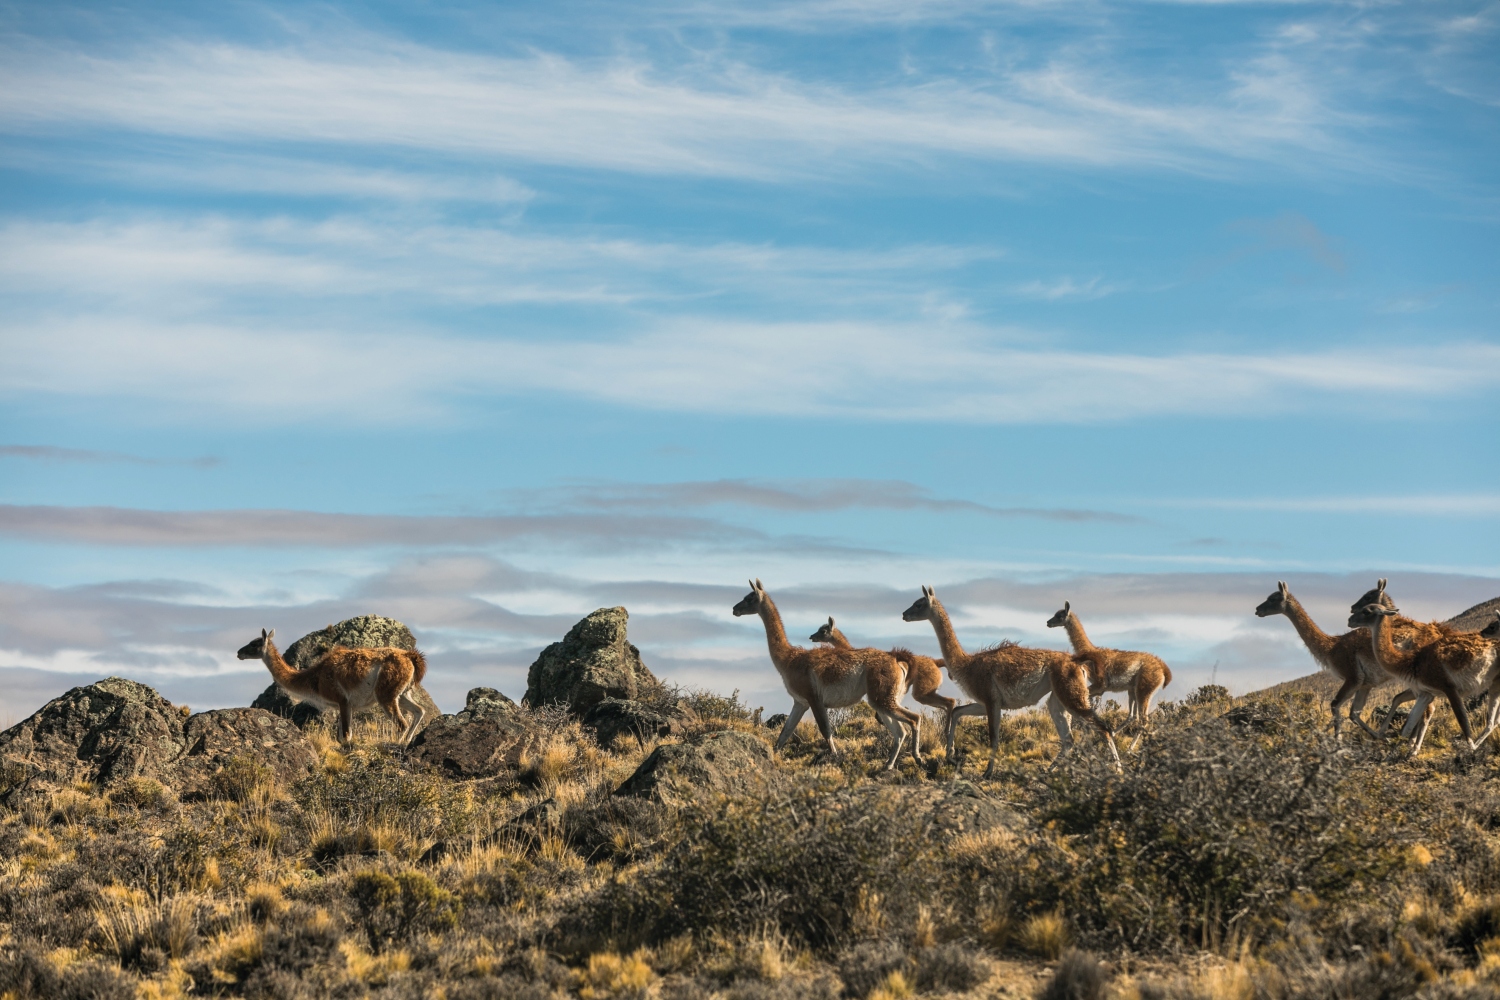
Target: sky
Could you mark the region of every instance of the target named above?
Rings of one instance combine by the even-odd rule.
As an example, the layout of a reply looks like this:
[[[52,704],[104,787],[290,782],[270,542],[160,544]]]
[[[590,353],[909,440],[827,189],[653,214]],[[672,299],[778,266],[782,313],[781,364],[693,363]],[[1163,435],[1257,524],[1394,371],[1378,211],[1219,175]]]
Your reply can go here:
[[[1168,699],[1214,681],[1241,693],[1316,669],[1286,620],[1251,614],[1282,579],[1330,632],[1379,575],[1406,614],[1442,619],[1500,593],[1500,477],[1492,457],[1500,421],[1500,6],[1492,2],[1279,3],[918,0],[460,4],[72,3],[0,2],[0,721],[11,725],[71,686],[120,673],[198,708],[248,704],[270,678],[233,653],[265,626],[284,640],[364,612],[401,618],[429,655],[429,691],[450,712],[479,684],[520,697],[535,654],[593,608],[624,604],[645,662],[665,680],[787,709],[758,621],[729,614],[756,576],[778,602],[795,642],[831,615],[856,643],[937,651],[930,626],[899,615],[931,583],[971,649],[1006,638],[1064,649],[1045,621],[1067,599],[1099,644],[1157,651],[1174,669]]]

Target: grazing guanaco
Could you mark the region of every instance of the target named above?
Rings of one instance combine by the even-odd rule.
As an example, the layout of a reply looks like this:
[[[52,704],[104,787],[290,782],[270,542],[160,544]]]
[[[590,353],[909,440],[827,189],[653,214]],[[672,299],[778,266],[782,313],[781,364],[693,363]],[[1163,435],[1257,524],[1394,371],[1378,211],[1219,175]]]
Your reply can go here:
[[[789,644],[778,610],[758,579],[751,581],[751,592],[732,608],[734,616],[758,615],[763,621],[771,659],[794,703],[774,747],[779,751],[794,733],[797,726],[809,707],[832,755],[839,753],[828,717],[828,709],[848,707],[867,697],[879,720],[892,735],[894,745],[885,770],[893,769],[901,751],[906,733],[902,721],[912,728],[912,757],[923,764],[919,749],[921,716],[899,705],[906,689],[906,671],[889,653],[872,649],[838,649],[827,646],[806,649]]]
[[[331,647],[300,672],[286,663],[273,642],[274,631],[263,630],[260,636],[237,651],[238,660],[259,659],[267,666],[277,685],[294,701],[305,701],[321,709],[339,709],[339,739],[346,744],[351,740],[353,713],[378,703],[403,731],[400,742],[409,744],[424,719],[424,708],[409,695],[409,688],[425,676],[426,664],[422,652],[391,647],[371,648]],[[413,714],[409,722],[403,714],[403,707]]]
[[[958,700],[936,693],[942,682],[942,661],[913,652],[905,647],[894,647],[888,652],[906,668],[908,687],[915,701],[944,712],[944,725],[946,730],[949,716],[958,704]],[[852,644],[835,624],[835,620],[831,615],[827,622],[808,638],[815,642],[826,643],[836,648],[853,649]]]
[[[1342,738],[1342,708],[1348,704],[1348,717],[1372,736],[1381,736],[1362,719],[1363,709],[1372,689],[1390,678],[1371,651],[1369,633],[1363,629],[1332,636],[1322,631],[1289,590],[1285,582],[1278,581],[1278,588],[1254,610],[1258,617],[1281,615],[1288,617],[1318,666],[1340,679],[1341,685],[1331,702],[1332,724],[1336,738]],[[1410,645],[1416,633],[1427,627],[1403,617],[1395,630],[1401,643]],[[1377,588],[1381,599],[1388,602],[1390,598],[1384,598],[1383,587]]]
[[[1417,755],[1430,725],[1430,714],[1424,710],[1439,695],[1446,698],[1471,749],[1477,749],[1494,730],[1500,719],[1500,647],[1491,639],[1481,634],[1452,632],[1413,651],[1402,651],[1393,644],[1389,620],[1400,614],[1395,608],[1373,603],[1351,616],[1351,621],[1368,622],[1373,652],[1384,669],[1396,676],[1405,677],[1420,694],[1403,730],[1404,737],[1421,723],[1411,755]],[[1476,741],[1465,700],[1484,692],[1489,703],[1486,730]]]
[[[1047,627],[1065,627],[1074,651],[1073,659],[1087,667],[1091,700],[1097,706],[1099,697],[1105,692],[1128,692],[1129,705],[1126,726],[1133,721],[1138,724],[1138,733],[1132,744],[1133,751],[1145,732],[1152,699],[1157,692],[1171,682],[1172,672],[1160,658],[1150,653],[1098,647],[1089,640],[1077,615],[1071,611],[1071,603],[1065,600],[1065,605],[1048,620]]]
[[[923,596],[902,614],[904,622],[928,621],[932,623],[951,678],[975,701],[950,712],[946,744],[952,755],[958,717],[981,714],[987,717],[991,756],[983,777],[992,777],[998,752],[1001,712],[1028,707],[1047,695],[1049,711],[1063,747],[1051,765],[1055,766],[1074,744],[1066,713],[1091,722],[1103,735],[1117,767],[1120,759],[1108,725],[1095,713],[1090,703],[1085,669],[1064,652],[1023,647],[1010,641],[969,655],[959,643],[946,610],[931,587],[923,585]]]

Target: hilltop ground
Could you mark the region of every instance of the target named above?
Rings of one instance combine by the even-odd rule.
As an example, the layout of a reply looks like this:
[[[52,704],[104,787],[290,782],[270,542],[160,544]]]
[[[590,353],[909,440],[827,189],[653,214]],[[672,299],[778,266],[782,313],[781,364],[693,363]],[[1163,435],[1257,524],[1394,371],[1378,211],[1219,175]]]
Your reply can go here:
[[[1445,715],[1416,763],[1360,734],[1331,741],[1325,705],[1297,692],[1233,700],[1207,688],[1154,714],[1155,730],[1116,775],[1092,734],[1054,771],[1045,770],[1057,741],[1039,710],[1007,717],[997,780],[982,782],[981,725],[961,729],[962,767],[946,759],[924,726],[925,770],[904,757],[896,774],[879,771],[889,744],[866,708],[840,713],[841,760],[829,760],[808,725],[776,764],[765,751],[774,734],[731,699],[677,693],[691,721],[672,743],[741,748],[727,784],[688,760],[675,781],[636,778],[629,794],[615,794],[657,746],[625,735],[604,749],[564,711],[503,708],[518,740],[509,762],[484,779],[457,779],[391,743],[388,729],[366,726],[348,751],[312,730],[313,767],[291,782],[250,754],[234,758],[195,792],[148,779],[27,791],[14,773],[0,813],[0,994],[9,997],[556,997],[771,998],[955,996],[1144,997],[1479,997],[1500,993],[1500,762],[1453,748],[1454,724]]]

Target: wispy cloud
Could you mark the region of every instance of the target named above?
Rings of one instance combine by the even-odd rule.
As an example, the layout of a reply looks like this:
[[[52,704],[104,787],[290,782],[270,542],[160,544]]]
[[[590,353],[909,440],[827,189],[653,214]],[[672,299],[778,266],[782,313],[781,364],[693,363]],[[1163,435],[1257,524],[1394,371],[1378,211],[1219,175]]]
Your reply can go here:
[[[1115,293],[1120,290],[1119,286],[1106,283],[1100,278],[1096,277],[1081,281],[1076,281],[1071,277],[1063,277],[1048,281],[1034,280],[1016,285],[1014,291],[1018,296],[1055,301],[1069,299],[1079,299],[1088,300],[1101,298]]]
[[[667,320],[648,333],[588,341],[334,333],[310,329],[175,325],[93,315],[59,324],[10,320],[0,331],[10,345],[0,393],[42,393],[145,400],[181,418],[209,412],[265,424],[317,418],[360,423],[449,419],[478,395],[553,393],[631,408],[674,412],[1014,424],[1115,422],[1159,415],[1278,413],[1365,407],[1376,400],[1388,408],[1480,391],[1493,385],[1500,347],[1483,343],[1428,344],[1420,348],[1328,349],[1314,352],[1137,354],[1018,348],[1006,337],[973,326],[915,327],[868,323],[749,323],[716,318]],[[276,357],[282,373],[274,382],[242,378],[244,358]]]
[[[928,75],[913,85],[856,89],[802,80],[736,62],[699,59],[683,66],[571,59],[551,52],[523,57],[478,56],[367,36],[332,47],[254,48],[227,43],[166,42],[129,54],[103,55],[12,39],[0,67],[0,121],[12,132],[40,135],[67,128],[101,126],[163,136],[241,143],[251,141],[396,148],[637,172],[768,179],[834,171],[870,162],[914,165],[936,153],[977,159],[1203,170],[1223,160],[1264,161],[1287,149],[1340,157],[1357,167],[1339,137],[1339,115],[1310,103],[1306,78],[1298,91],[1264,78],[1264,70],[1249,64],[1199,101],[1130,94],[1083,66],[1056,61],[976,83]]]
[[[558,543],[613,547],[680,542],[758,543],[766,540],[760,533],[701,518],[610,515],[420,516],[346,514],[286,510],[155,511],[122,508],[0,505],[0,533],[30,540],[114,546],[216,547],[261,546],[311,548],[480,545],[510,540],[544,538]]]
[[[1258,498],[1212,498],[1154,501],[1153,505],[1228,510],[1259,510],[1315,513],[1388,514],[1425,516],[1492,517],[1500,514],[1500,493],[1460,493],[1456,494]]]
[[[524,505],[551,509],[654,510],[732,505],[796,513],[816,513],[854,509],[872,509],[972,513],[984,516],[1007,518],[1032,518],[1069,522],[1139,523],[1141,518],[1109,511],[1070,508],[999,507],[966,500],[937,497],[928,490],[913,483],[897,480],[829,479],[778,481],[726,479],[711,481],[639,484],[635,483],[585,482],[547,490],[514,491],[508,495]]]
[[[147,457],[118,452],[31,445],[0,445],[0,458],[15,458],[47,462],[82,463],[90,464],[103,463],[119,463],[152,466],[183,466],[205,468],[220,464],[220,459],[210,456],[204,456],[188,459],[171,459]]]

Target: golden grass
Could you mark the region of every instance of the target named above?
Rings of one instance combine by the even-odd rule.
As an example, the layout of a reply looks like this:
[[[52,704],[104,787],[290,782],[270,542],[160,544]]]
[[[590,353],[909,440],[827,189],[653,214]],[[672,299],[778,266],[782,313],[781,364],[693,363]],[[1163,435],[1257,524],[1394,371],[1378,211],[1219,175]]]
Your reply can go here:
[[[644,1000],[657,978],[649,960],[649,951],[639,949],[628,956],[622,956],[612,951],[594,954],[589,957],[586,967],[575,972],[576,993],[581,1000]]]
[[[1026,919],[1017,936],[1017,943],[1027,952],[1049,960],[1057,960],[1071,943],[1072,937],[1061,908],[1050,913],[1038,914]]]

